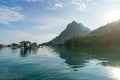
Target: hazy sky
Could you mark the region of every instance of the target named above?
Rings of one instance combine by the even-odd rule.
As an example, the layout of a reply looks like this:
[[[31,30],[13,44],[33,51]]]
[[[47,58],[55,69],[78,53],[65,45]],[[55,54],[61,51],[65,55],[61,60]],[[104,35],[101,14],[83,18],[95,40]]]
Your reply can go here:
[[[45,42],[50,40],[56,36],[62,31],[66,28],[67,24],[73,21],[73,20],[83,24],[93,30],[109,22],[120,19],[120,0],[0,0],[0,43],[7,43],[18,42],[22,40],[29,40],[33,42],[39,42],[37,43]]]

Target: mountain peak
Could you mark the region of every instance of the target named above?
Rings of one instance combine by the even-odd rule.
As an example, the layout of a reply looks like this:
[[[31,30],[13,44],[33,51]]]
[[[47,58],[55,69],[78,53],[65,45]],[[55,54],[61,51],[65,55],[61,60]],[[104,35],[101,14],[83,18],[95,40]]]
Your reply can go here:
[[[62,32],[61,33],[61,34],[49,42],[47,43],[50,44],[54,45],[63,43],[67,40],[73,37],[84,35],[89,33],[90,31],[91,33],[91,30],[83,25],[84,24],[78,23],[75,21],[72,22],[68,24],[66,29]]]
[[[86,28],[89,32],[90,29],[86,27],[81,23],[75,22],[77,21],[72,21],[72,22],[68,24],[66,30],[78,31],[79,33],[79,30],[86,30]]]
[[[66,45],[71,46],[86,46],[84,45],[89,46],[87,45],[92,46],[99,46],[100,48],[100,46],[104,47],[102,46],[107,47],[105,46],[110,47],[116,47],[114,46],[119,47],[120,45],[120,35],[119,37],[120,33],[120,20],[112,22],[100,27],[97,29],[93,31],[89,34],[88,34],[85,36],[77,38],[72,38],[65,42]]]
[[[72,24],[79,24],[75,21],[72,21],[71,25]]]
[[[73,22],[69,23],[66,29],[73,29],[81,27],[78,25],[80,24],[75,21],[71,21]]]

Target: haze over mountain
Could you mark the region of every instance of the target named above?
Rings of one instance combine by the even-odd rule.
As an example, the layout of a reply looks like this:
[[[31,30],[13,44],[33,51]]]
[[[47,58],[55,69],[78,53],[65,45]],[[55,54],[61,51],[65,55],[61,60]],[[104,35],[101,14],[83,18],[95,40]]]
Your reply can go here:
[[[110,46],[116,45],[120,45],[120,20],[110,23],[108,23],[108,24],[101,27],[93,31],[87,35],[83,37],[75,37],[71,39],[70,38],[67,42],[66,40],[66,45],[82,45],[80,46],[84,45],[88,46],[89,45],[95,45],[99,46],[99,45],[104,46],[108,46],[112,45]]]
[[[48,44],[55,45],[64,43],[65,41],[73,37],[84,35],[89,34],[87,33],[91,32],[91,30],[83,25],[82,23],[77,23],[76,21],[72,21],[74,22],[68,24],[66,28],[62,33],[61,31],[61,34],[46,44]]]

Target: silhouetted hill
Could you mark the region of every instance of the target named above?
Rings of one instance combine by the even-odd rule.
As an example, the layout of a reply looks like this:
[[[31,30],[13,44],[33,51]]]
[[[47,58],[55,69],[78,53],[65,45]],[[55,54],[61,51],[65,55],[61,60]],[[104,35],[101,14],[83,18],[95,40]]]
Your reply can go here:
[[[108,23],[108,24],[97,29],[93,31],[87,35],[82,37],[75,37],[71,39],[68,40],[68,42],[67,40],[65,44],[68,45],[72,45],[70,46],[74,45],[78,45],[77,46],[79,45],[82,46],[86,45],[85,46],[93,45],[100,46],[113,46],[120,45],[120,20],[110,23]]]
[[[56,45],[64,43],[65,41],[73,37],[84,35],[89,34],[87,33],[91,32],[91,30],[83,25],[83,24],[75,22],[74,20],[72,23],[68,24],[66,29],[62,32],[61,33],[61,34],[49,42],[44,44]]]

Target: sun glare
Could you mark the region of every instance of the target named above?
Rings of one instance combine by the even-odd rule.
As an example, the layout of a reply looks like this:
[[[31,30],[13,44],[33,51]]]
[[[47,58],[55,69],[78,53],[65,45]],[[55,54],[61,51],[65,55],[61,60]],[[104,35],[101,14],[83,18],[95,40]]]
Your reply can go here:
[[[116,10],[114,9],[112,10],[107,12],[105,16],[105,21],[110,22],[116,21],[116,20],[120,19],[120,10]]]
[[[115,79],[116,80],[120,80],[120,68],[115,68],[111,69],[111,70],[110,74],[111,72],[111,77]]]

